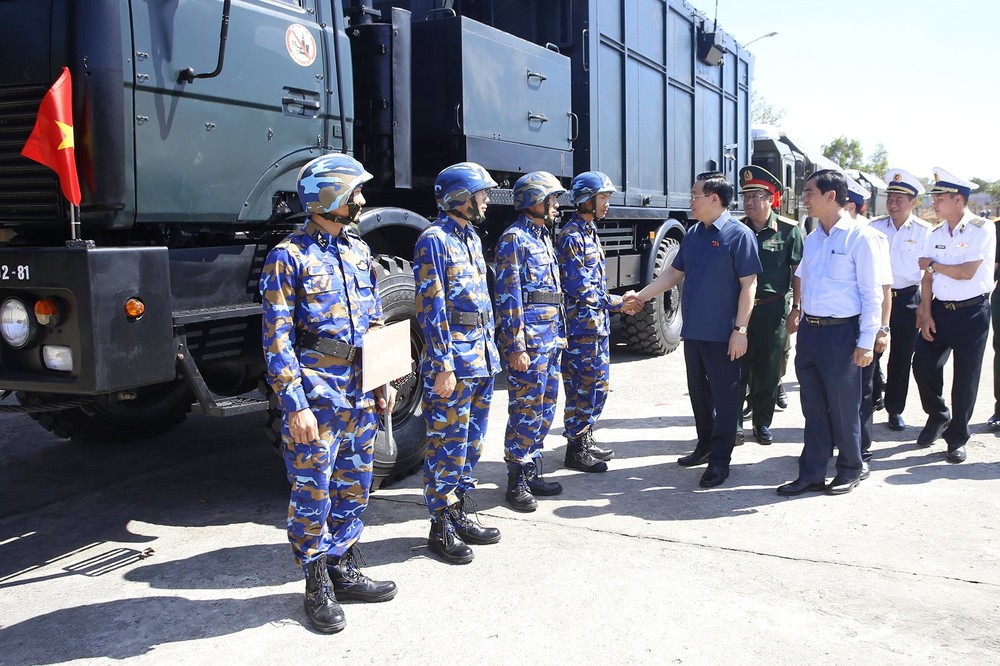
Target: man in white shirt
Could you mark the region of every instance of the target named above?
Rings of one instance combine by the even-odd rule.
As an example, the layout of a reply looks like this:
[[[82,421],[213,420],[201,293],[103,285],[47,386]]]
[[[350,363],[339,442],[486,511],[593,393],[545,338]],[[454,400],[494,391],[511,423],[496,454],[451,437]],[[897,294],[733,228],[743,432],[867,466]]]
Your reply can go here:
[[[843,209],[847,201],[847,183],[844,174],[833,170],[821,170],[807,180],[804,191],[804,202],[809,214],[819,220],[819,225],[805,240],[803,259],[795,274],[801,286],[802,311],[793,310],[788,319],[788,332],[798,332],[795,363],[805,424],[803,451],[799,458],[799,474],[795,480],[777,488],[778,494],[789,496],[824,490],[831,494],[849,493],[860,481],[862,472],[860,419],[861,393],[861,369],[872,363],[875,339],[879,329],[882,292],[877,262],[878,240],[867,226],[852,219]],[[836,462],[837,474],[829,485],[825,484],[826,470],[834,444],[840,449]]]
[[[925,272],[921,284],[921,302],[917,312],[917,323],[921,331],[915,350],[913,368],[923,408],[929,419],[917,439],[917,445],[929,447],[942,435],[948,445],[947,462],[960,463],[966,460],[965,445],[970,437],[968,426],[975,403],[990,322],[989,292],[993,289],[993,266],[996,249],[995,226],[983,218],[973,215],[968,208],[968,196],[977,186],[940,168],[935,168],[935,183],[931,191],[935,213],[946,222],[931,232],[918,264]],[[951,413],[943,398],[943,367],[950,353],[954,359]]]
[[[870,226],[885,235],[888,240],[892,274],[891,296],[892,302],[889,325],[891,332],[884,397],[884,404],[888,414],[888,425],[892,430],[901,431],[906,427],[902,416],[908,392],[912,357],[917,336],[916,321],[916,310],[920,302],[920,282],[922,274],[918,262],[932,226],[912,213],[916,200],[925,190],[919,179],[911,173],[902,169],[892,168],[887,173],[887,209],[890,215],[873,220]],[[883,355],[876,349],[876,365]]]

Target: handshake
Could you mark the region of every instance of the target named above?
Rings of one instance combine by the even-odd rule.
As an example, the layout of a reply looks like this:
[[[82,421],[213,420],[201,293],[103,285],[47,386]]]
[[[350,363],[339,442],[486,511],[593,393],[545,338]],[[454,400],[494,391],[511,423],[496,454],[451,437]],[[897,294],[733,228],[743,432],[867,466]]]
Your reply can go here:
[[[623,295],[623,300],[622,311],[628,315],[634,315],[639,313],[643,308],[646,300],[641,297],[634,290],[630,290]]]

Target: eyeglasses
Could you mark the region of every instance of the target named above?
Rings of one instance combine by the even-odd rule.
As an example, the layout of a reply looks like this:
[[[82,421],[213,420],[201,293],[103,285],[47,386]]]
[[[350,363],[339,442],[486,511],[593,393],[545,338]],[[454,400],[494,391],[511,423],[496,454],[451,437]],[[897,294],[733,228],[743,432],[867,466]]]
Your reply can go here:
[[[753,201],[762,202],[771,200],[771,195],[767,193],[763,192],[756,192],[758,193],[743,194],[742,197],[744,201]]]
[[[690,200],[693,200],[698,198],[712,196],[709,194],[691,194],[690,196]]]

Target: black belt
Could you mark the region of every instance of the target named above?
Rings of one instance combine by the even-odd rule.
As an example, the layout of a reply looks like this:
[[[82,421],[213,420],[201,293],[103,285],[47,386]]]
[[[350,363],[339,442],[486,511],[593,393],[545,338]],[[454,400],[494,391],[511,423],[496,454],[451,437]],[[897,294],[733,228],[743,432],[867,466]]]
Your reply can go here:
[[[762,305],[774,302],[780,299],[786,298],[784,294],[773,294],[760,298],[755,298],[754,305]]]
[[[935,299],[935,302],[939,303],[947,310],[955,310],[971,306],[974,306],[983,303],[986,299],[986,295],[980,295],[969,299],[958,301],[947,301]]]
[[[891,292],[892,297],[909,296],[913,294],[918,289],[919,285],[914,285],[900,289],[892,289]]]
[[[465,326],[485,326],[489,319],[488,314],[484,312],[453,311],[449,320],[451,324]]]
[[[536,291],[523,294],[522,301],[528,304],[538,304],[561,305],[563,302],[563,294],[560,292],[552,292]]]
[[[805,314],[802,317],[802,321],[813,326],[831,326],[844,324],[858,320],[858,315],[850,317],[817,317]]]
[[[297,340],[300,347],[305,348],[338,358],[353,361],[356,355],[360,353],[361,349],[344,342],[328,338],[324,338],[312,333],[307,332],[299,335]]]

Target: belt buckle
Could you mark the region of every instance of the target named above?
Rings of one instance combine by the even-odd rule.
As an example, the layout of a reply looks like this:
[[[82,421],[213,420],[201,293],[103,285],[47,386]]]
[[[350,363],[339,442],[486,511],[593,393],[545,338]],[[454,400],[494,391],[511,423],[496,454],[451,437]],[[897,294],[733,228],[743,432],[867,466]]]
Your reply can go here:
[[[807,323],[811,325],[818,326],[820,325],[820,317],[808,316],[805,318]]]
[[[944,306],[946,310],[953,310],[951,311],[957,310],[957,305],[953,302],[948,302],[944,304]]]
[[[353,362],[357,349],[357,348],[352,345],[348,345],[348,350],[346,356],[346,361]]]

